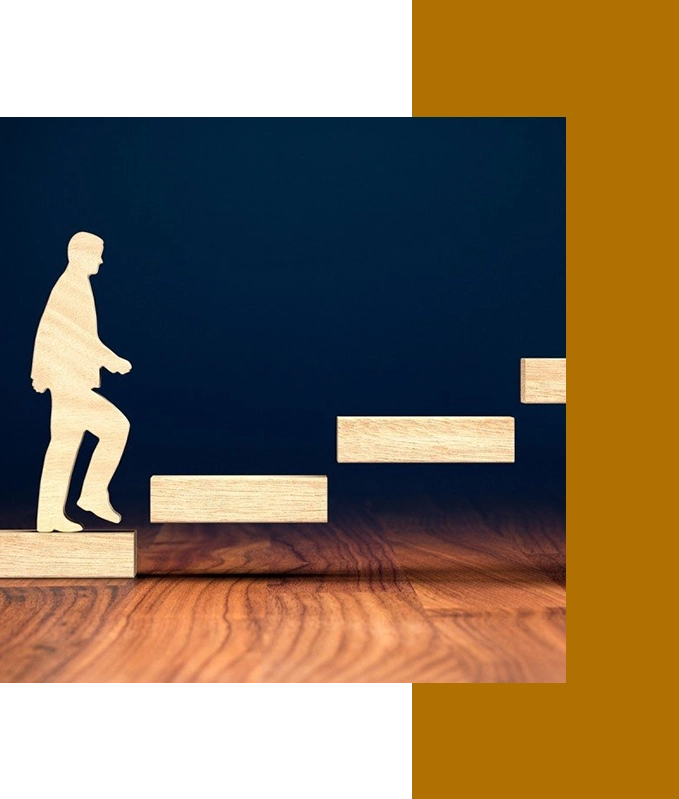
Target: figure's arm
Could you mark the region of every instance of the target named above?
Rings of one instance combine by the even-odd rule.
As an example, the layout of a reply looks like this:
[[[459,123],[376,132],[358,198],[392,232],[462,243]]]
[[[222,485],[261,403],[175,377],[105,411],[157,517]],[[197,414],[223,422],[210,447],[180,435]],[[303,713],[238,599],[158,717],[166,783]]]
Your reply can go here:
[[[42,322],[37,331],[31,370],[31,374],[32,386],[37,393],[43,393],[49,388],[51,371],[50,365],[54,366],[53,361],[46,350],[44,333],[42,329]]]
[[[90,288],[63,276],[57,282],[51,293],[40,321],[36,337],[31,377],[34,389],[40,393],[57,383],[67,384],[81,373],[91,374],[103,367],[111,372],[125,374],[131,370],[131,363],[118,355],[101,341],[97,333],[96,310]]]
[[[102,367],[113,373],[126,374],[131,370],[132,366],[131,362],[119,356],[100,341],[99,341],[102,363]]]
[[[34,390],[38,393],[44,393],[49,386],[48,376],[44,369],[41,368],[34,362],[31,374],[32,385]]]

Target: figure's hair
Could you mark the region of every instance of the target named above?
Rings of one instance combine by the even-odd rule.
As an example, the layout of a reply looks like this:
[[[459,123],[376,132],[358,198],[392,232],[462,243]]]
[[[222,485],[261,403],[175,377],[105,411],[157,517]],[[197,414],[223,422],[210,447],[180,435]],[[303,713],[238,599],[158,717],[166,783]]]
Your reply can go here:
[[[99,253],[103,247],[104,242],[101,238],[93,234],[86,232],[79,232],[72,236],[68,244],[68,257],[69,261],[77,260],[79,256],[89,253]]]

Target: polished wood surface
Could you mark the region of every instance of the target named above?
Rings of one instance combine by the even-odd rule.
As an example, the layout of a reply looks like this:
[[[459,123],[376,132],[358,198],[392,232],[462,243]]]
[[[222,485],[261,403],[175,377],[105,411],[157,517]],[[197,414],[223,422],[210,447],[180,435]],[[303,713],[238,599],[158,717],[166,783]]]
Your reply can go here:
[[[387,681],[508,682],[563,681],[565,677],[565,544],[563,506],[558,502],[476,501],[425,498],[382,501],[356,500],[331,510],[331,523],[323,525],[155,525],[140,529],[137,580],[0,580],[0,681],[244,681]]]

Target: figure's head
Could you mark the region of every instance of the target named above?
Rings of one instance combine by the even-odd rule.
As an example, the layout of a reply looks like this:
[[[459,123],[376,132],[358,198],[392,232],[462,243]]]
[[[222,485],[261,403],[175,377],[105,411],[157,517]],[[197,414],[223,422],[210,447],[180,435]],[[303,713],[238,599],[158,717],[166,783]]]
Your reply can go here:
[[[68,246],[68,256],[69,264],[74,266],[88,275],[96,274],[103,261],[102,257],[104,244],[103,240],[97,236],[93,234],[85,232],[77,232],[70,240]]]

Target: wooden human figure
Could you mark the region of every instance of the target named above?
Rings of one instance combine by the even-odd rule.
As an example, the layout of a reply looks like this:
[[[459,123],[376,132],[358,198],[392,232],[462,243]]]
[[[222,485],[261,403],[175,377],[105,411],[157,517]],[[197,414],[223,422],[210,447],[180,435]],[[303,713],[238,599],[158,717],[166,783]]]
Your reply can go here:
[[[89,233],[79,231],[68,243],[68,264],[52,290],[37,330],[31,376],[34,388],[39,394],[49,390],[51,397],[51,438],[45,457],[40,484],[36,530],[43,532],[58,531],[65,532],[80,531],[83,527],[66,516],[65,505],[75,461],[85,432],[89,431],[99,439],[84,480],[78,506],[110,522],[119,523],[122,517],[110,504],[108,487],[121,459],[127,441],[130,424],[122,412],[95,390],[100,387],[100,368],[123,375],[131,370],[131,363],[120,357],[101,342],[98,335],[96,311],[90,278],[102,265],[103,239]]]

